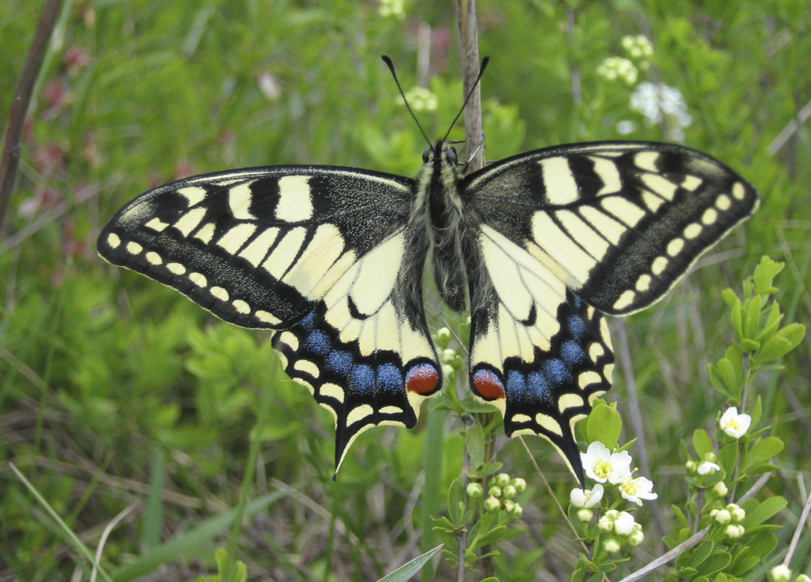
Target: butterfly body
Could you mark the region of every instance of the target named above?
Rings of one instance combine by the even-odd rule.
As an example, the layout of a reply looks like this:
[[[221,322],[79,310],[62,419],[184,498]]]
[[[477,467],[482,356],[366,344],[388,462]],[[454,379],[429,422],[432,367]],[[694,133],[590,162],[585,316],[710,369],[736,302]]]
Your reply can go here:
[[[423,300],[424,272],[431,267],[441,298],[454,310],[471,314],[468,380],[475,395],[503,413],[507,435],[538,434],[556,445],[582,484],[584,478],[572,427],[590,411],[592,400],[610,388],[613,356],[604,314],[623,315],[642,309],[661,298],[700,255],[758,207],[758,194],[745,180],[713,158],[681,146],[636,142],[609,142],[561,146],[518,155],[464,176],[453,149],[440,141],[425,153],[423,169],[415,179],[358,169],[327,166],[284,166],[238,170],[189,178],[159,187],[133,200],[110,221],[99,237],[98,252],[110,262],[136,270],[179,291],[223,319],[242,327],[275,329],[272,340],[288,375],[311,391],[317,402],[332,412],[336,422],[336,468],[356,436],[372,426],[388,424],[410,427],[416,423],[422,401],[442,388],[442,367],[428,329]]]

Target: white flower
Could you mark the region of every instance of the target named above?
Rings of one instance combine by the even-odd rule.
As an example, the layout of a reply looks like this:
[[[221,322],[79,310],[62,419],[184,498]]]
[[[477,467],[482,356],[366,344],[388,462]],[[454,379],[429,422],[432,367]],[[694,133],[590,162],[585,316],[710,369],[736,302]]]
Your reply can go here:
[[[726,410],[719,421],[720,428],[729,436],[738,439],[742,437],[748,430],[751,424],[751,416],[744,413],[739,414],[737,407],[732,406]]]
[[[619,514],[614,522],[614,531],[620,535],[630,535],[634,530],[635,522],[634,517],[629,513],[624,511],[619,513]]]
[[[570,496],[570,500],[571,504],[578,508],[594,508],[601,500],[603,498],[604,490],[603,486],[598,483],[591,489],[584,489],[576,488],[571,491]]]
[[[616,131],[621,135],[628,135],[636,130],[636,125],[634,121],[628,120],[622,120],[616,123]]]
[[[686,101],[678,89],[662,83],[656,84],[642,81],[631,96],[630,103],[631,109],[642,113],[650,124],[661,124],[665,115],[677,131],[683,135],[682,129],[688,127],[692,124],[692,119],[688,112]]]
[[[652,500],[658,498],[658,494],[652,492],[653,482],[644,477],[632,478],[629,475],[619,483],[620,492],[623,498],[634,503],[641,506],[643,500]]]
[[[615,485],[632,473],[631,468],[632,459],[626,451],[613,453],[604,445],[597,440],[590,444],[585,454],[581,453],[581,460],[587,476],[599,483],[609,482]]]
[[[696,472],[700,475],[712,475],[717,471],[721,469],[721,467],[715,463],[709,462],[702,462],[698,467]]]

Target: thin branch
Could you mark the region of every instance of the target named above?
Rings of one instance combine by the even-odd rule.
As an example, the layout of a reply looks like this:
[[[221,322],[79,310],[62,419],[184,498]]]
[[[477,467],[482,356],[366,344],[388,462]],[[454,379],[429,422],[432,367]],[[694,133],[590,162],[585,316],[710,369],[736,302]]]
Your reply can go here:
[[[5,139],[2,160],[0,160],[0,228],[4,221],[17,175],[21,153],[21,138],[37,78],[62,6],[62,0],[47,0],[21,75],[9,116],[8,128]]]
[[[468,155],[475,153],[468,164],[468,170],[472,172],[484,167],[485,161],[483,145],[484,137],[482,119],[480,83],[474,87],[479,75],[480,65],[476,9],[476,0],[456,0],[457,16],[459,31],[459,39],[464,85],[463,93],[466,97],[473,89],[473,93],[465,108],[465,122],[466,144]]]
[[[768,146],[767,151],[769,155],[775,155],[799,130],[802,124],[811,117],[811,101],[809,101],[797,114]]]
[[[811,494],[809,494],[799,520],[783,562],[787,567],[790,563],[799,541],[802,532],[811,510]]]

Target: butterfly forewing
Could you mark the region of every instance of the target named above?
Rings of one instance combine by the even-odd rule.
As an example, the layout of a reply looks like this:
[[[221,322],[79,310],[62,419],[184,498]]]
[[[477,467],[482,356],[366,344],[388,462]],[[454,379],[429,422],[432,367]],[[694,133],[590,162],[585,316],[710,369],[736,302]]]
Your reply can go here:
[[[665,294],[699,256],[757,208],[759,198],[754,188],[729,168],[709,156],[682,146],[641,142],[610,142],[561,146],[517,156],[467,177],[465,186],[472,205],[481,213],[484,221],[518,243],[560,277],[581,298],[602,311],[614,315],[624,315],[651,305]]]
[[[102,231],[98,245],[99,253],[111,263],[133,269],[180,291],[222,319],[243,327],[283,328],[303,318],[344,272],[360,257],[383,240],[407,218],[412,180],[395,176],[324,167],[279,167],[250,169],[199,176],[167,184],[142,195],[123,208]]]

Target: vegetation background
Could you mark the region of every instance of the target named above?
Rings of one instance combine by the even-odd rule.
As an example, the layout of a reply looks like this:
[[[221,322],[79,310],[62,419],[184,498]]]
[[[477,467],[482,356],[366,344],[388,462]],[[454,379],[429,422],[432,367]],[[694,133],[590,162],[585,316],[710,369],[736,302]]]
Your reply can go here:
[[[439,105],[418,115],[430,136],[442,136],[462,103],[454,5],[435,1],[177,0],[173,2],[76,0],[65,3],[40,79],[25,133],[21,173],[0,243],[0,580],[75,580],[88,578],[91,567],[9,468],[16,465],[82,541],[95,549],[105,529],[122,510],[129,510],[103,542],[102,562],[115,579],[181,580],[216,571],[214,548],[235,543],[255,580],[375,580],[430,547],[431,524],[422,507],[441,507],[450,483],[462,474],[464,443],[462,422],[448,415],[441,436],[423,430],[377,429],[360,437],[333,483],[333,418],[280,372],[264,335],[227,326],[165,287],[103,263],[93,252],[97,231],[121,205],[150,187],[182,176],[236,167],[296,163],[343,164],[414,176],[425,145],[379,55],[391,54],[405,88],[428,86]],[[788,321],[809,322],[811,135],[807,120],[811,95],[811,7],[807,0],[673,2],[669,0],[479,2],[480,53],[493,58],[482,83],[488,160],[555,144],[594,140],[680,138],[676,119],[651,122],[629,105],[641,81],[667,84],[682,92],[692,123],[683,129],[683,143],[724,160],[758,187],[764,199],[760,212],[699,262],[691,275],[657,306],[624,322],[612,321],[620,359],[611,394],[627,422],[623,440],[640,439],[660,501],[636,516],[648,522],[646,542],[633,553],[640,565],[663,552],[662,533],[674,527],[670,503],[684,503],[682,439],[714,424],[722,397],[709,388],[706,364],[722,356],[731,334],[721,289],[739,286],[764,253],[786,262],[779,298]],[[527,479],[523,515],[495,563],[504,581],[567,579],[579,548],[519,442],[499,437],[497,458],[512,475]],[[789,499],[778,536],[785,547],[804,504],[811,461],[811,355],[807,341],[757,387],[767,416],[778,416],[774,432],[788,444],[766,489]],[[6,117],[41,10],[41,2],[5,0],[0,5],[0,112]],[[623,56],[622,37],[642,34],[655,50],[633,83],[598,72],[607,57]],[[575,482],[545,441],[527,440],[558,498],[565,500]],[[239,536],[224,526],[243,486],[255,503]],[[250,444],[260,447],[255,477],[245,481]],[[442,450],[440,465],[426,465],[429,450]],[[438,580],[450,577],[447,565],[439,564]],[[256,430],[258,410],[267,414],[261,431]],[[633,379],[637,402],[626,393]],[[644,427],[628,421],[637,413]]]

